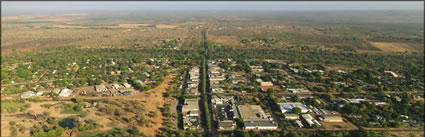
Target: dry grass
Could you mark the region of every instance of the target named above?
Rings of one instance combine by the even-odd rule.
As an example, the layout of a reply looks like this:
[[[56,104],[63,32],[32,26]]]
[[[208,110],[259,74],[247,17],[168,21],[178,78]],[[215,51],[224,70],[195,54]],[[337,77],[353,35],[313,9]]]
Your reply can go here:
[[[170,25],[160,24],[156,24],[155,27],[161,29],[169,29],[176,28],[176,26],[174,25]]]
[[[357,130],[358,128],[356,126],[349,122],[321,122],[321,124],[325,130],[348,130],[346,129],[351,130]]]
[[[215,42],[220,44],[223,45],[241,46],[242,46],[242,43],[234,36],[222,36],[212,35],[208,35],[208,39]]]
[[[404,51],[411,52],[423,52],[424,50],[424,44],[416,44],[410,43],[392,42],[371,42],[372,45],[381,50],[385,52],[406,52]]]
[[[153,25],[151,24],[119,24],[119,27],[126,28],[131,28],[146,27],[153,27]]]

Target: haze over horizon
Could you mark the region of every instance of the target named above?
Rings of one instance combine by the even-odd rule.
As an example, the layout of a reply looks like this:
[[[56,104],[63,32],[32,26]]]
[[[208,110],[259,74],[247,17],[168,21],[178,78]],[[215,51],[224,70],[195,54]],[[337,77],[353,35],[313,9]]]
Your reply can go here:
[[[413,1],[403,2],[394,1],[390,2],[356,2],[352,1],[340,2],[295,2],[291,1],[273,2],[244,1],[238,2],[210,2],[212,1],[204,2],[170,2],[172,1],[148,2],[143,1],[137,2],[92,2],[75,1],[65,2],[11,2],[2,2],[2,16],[44,13],[56,12],[59,13],[79,12],[102,11],[182,11],[257,11],[312,11],[351,10],[424,10],[423,6],[424,2],[423,1],[411,2]]]

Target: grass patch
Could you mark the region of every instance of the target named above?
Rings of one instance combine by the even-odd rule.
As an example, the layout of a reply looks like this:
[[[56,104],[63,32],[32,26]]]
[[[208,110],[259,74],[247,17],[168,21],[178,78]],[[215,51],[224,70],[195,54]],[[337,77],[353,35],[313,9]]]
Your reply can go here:
[[[80,112],[76,111],[72,108],[67,108],[69,109],[65,109],[60,112],[62,114],[81,114],[84,112]]]
[[[83,132],[85,133],[78,134],[77,137],[96,137],[100,136],[101,132],[94,132],[88,133],[90,132]]]
[[[1,112],[4,112],[5,110],[10,113],[13,113],[19,111],[23,111],[27,110],[30,106],[29,104],[21,103],[1,103]]]
[[[2,103],[1,105],[2,109],[17,108],[18,109],[24,107],[25,103]]]

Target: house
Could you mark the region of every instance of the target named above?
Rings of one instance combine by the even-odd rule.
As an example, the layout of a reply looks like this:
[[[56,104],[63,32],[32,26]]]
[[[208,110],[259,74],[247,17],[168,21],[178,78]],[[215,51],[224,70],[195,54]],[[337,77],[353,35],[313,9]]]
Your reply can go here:
[[[21,94],[21,98],[28,98],[36,96],[34,92],[32,91],[29,91],[25,92]]]
[[[263,81],[262,79],[256,79],[256,83],[257,82],[261,84]]]
[[[383,72],[391,75],[391,76],[395,78],[399,77],[399,75],[392,71],[385,71]]]
[[[233,84],[242,83],[240,82],[245,82],[247,81],[243,78],[237,77],[238,78],[233,78],[231,79]]]
[[[141,80],[136,80],[136,83],[138,83],[143,86],[144,84],[145,83]]]
[[[59,94],[60,93],[60,89],[58,88],[56,88],[51,91],[54,93]]]
[[[286,103],[278,103],[278,104],[280,107],[282,113],[292,113],[292,109],[295,107],[299,108],[301,109],[301,113],[305,113],[309,112],[309,111],[304,104],[297,102],[290,102]]]
[[[112,85],[112,88],[115,89],[119,89],[120,87],[120,85],[116,83]]]
[[[73,91],[67,88],[63,88],[65,89],[62,89],[59,95],[61,97],[68,97],[72,96],[73,92]]]
[[[105,85],[103,84],[96,86],[95,87],[96,92],[105,92],[107,89]]]
[[[297,114],[284,114],[286,120],[287,119],[291,120],[295,120],[299,119],[299,115]]]
[[[271,82],[261,82],[260,85],[263,86],[273,86],[273,83]]]
[[[310,91],[304,88],[289,88],[287,89],[289,92],[296,93],[306,93],[310,92]]]
[[[343,122],[343,118],[339,115],[326,115],[322,116],[323,118],[323,122]]]
[[[131,85],[127,83],[123,83],[123,86],[126,88],[130,88],[131,86]]]

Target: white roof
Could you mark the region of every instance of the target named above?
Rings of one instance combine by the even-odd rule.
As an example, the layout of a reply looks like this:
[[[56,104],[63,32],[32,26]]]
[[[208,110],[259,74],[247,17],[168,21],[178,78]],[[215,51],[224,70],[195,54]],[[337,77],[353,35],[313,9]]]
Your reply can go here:
[[[309,111],[304,104],[297,102],[289,102],[287,103],[278,103],[278,105],[279,105],[282,112],[283,113],[293,112],[292,111],[292,109],[295,107],[297,107],[301,109],[301,113],[305,113]]]

